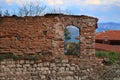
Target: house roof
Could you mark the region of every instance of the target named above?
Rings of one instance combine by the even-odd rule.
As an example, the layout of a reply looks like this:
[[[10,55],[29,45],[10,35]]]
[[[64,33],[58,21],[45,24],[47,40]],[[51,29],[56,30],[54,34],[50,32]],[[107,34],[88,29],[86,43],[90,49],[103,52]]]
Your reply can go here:
[[[106,44],[96,43],[95,46],[96,51],[97,50],[110,51],[108,52],[113,51],[119,53],[120,53],[120,46],[115,46]]]
[[[108,30],[110,31],[101,32],[96,34],[96,40],[102,40],[106,38],[109,40],[120,40],[120,30]]]

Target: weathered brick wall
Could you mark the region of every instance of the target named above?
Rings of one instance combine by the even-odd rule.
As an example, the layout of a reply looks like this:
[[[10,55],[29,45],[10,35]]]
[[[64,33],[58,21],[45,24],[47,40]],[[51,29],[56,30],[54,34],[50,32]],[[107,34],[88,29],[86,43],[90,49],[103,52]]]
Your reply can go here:
[[[4,53],[11,52],[15,54],[21,55],[22,54],[35,54],[38,52],[45,52],[51,54],[55,56],[63,55],[64,57],[64,31],[65,27],[72,25],[78,27],[80,30],[80,55],[86,55],[84,56],[94,55],[95,52],[94,41],[95,30],[97,26],[97,21],[99,21],[95,18],[86,16],[75,16],[71,15],[53,14],[48,14],[44,16],[34,17],[0,17],[0,53]]]
[[[0,19],[0,44],[1,50],[0,48],[1,53],[8,52],[12,52],[18,54],[33,54],[37,52],[41,52],[41,50],[47,50],[51,51],[52,49],[52,40],[51,38],[53,34],[51,25],[52,23],[51,24],[52,20],[52,17],[51,19],[40,17],[28,17],[24,18],[16,17],[4,17]],[[47,31],[47,33],[44,32]]]
[[[97,80],[98,77],[96,71],[98,67],[101,63],[94,57],[95,53],[95,44],[94,46],[95,38],[95,30],[97,26],[97,23],[98,19],[96,18],[91,17],[87,16],[79,16],[56,14],[48,14],[44,16],[34,17],[0,17],[0,54],[4,54],[10,52],[19,55],[34,54],[38,53],[49,54],[53,57],[46,56],[47,59],[44,58],[46,61],[42,60],[42,59],[37,61],[33,61],[29,60],[30,61],[20,60],[16,61],[8,60],[0,61],[0,80]],[[71,25],[78,27],[80,30],[80,57],[75,58],[71,59],[67,59],[64,55],[64,31],[65,27],[69,26],[73,26]],[[51,60],[46,60],[49,59]]]
[[[98,76],[99,77],[95,70],[95,68],[98,68],[99,67],[98,62],[94,61],[96,60],[91,60],[87,61],[88,63],[89,64],[85,64],[86,60],[79,60],[76,62],[72,62],[69,60],[56,60],[52,62],[36,61],[23,61],[25,60],[17,61],[8,60],[0,62],[0,80],[98,80]]]

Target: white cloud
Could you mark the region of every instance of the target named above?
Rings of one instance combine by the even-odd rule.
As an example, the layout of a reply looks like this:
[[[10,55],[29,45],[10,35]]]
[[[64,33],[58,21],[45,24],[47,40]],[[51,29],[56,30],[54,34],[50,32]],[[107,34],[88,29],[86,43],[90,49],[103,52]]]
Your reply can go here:
[[[118,5],[119,7],[120,3],[120,0],[45,0],[46,4],[53,7],[54,5],[54,7],[57,6],[63,7],[76,6],[80,6],[93,5],[112,5],[110,4],[114,5]]]
[[[29,2],[33,2],[34,5],[36,2],[40,2],[44,0],[5,0],[7,4],[16,4],[20,6],[24,4],[28,4]]]
[[[63,1],[61,0],[46,0],[47,4],[51,6],[62,5],[63,3]]]
[[[102,4],[117,4],[115,3],[120,2],[119,0],[101,0]]]
[[[85,0],[83,3],[86,5],[93,4],[97,5],[101,4],[100,0]]]
[[[16,0],[16,3],[20,6],[26,3],[24,2],[26,1],[21,0]]]
[[[13,1],[11,0],[6,0],[7,3],[11,3]]]
[[[14,0],[6,0],[7,5],[8,4],[11,4]]]
[[[19,5],[20,5],[26,2],[31,2],[35,3],[37,1],[42,3],[46,3],[45,4],[50,6],[53,7],[58,6],[63,7],[74,6],[78,5],[79,6],[92,5],[106,5],[113,4],[119,6],[120,6],[120,0],[6,0],[6,3],[10,4],[11,3],[15,3]]]

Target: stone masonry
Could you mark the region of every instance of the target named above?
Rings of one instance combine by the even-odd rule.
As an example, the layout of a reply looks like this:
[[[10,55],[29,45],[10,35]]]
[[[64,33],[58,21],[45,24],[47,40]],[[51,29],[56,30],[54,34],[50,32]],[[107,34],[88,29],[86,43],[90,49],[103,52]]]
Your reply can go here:
[[[78,27],[80,30],[80,55],[83,56],[87,56],[94,55],[95,51],[95,44],[94,46],[95,38],[95,30],[97,27],[97,23],[98,19],[96,18],[91,17],[82,15],[81,16],[58,14],[47,14],[43,16],[27,17],[16,17],[18,16],[10,17],[0,17],[0,53],[4,53],[11,52],[18,55],[31,54],[35,54],[39,52],[44,53],[44,52],[55,56],[64,55],[64,31],[65,27],[69,26],[73,26],[71,25]]]
[[[88,60],[90,61],[84,60],[77,61],[76,63],[75,63],[68,60],[63,60],[65,59],[61,60],[58,59],[52,62],[48,62],[44,61],[46,62],[40,60],[38,61],[32,61],[22,60],[18,61],[6,60],[0,62],[0,80],[98,80],[99,77],[97,73],[96,72],[97,68],[99,67],[98,62],[94,60]],[[86,63],[87,61],[87,65]]]

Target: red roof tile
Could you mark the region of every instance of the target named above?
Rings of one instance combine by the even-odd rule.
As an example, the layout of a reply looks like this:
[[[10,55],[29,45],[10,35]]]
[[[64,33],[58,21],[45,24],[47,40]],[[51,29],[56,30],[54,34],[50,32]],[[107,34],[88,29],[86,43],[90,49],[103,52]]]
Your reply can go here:
[[[96,34],[96,40],[102,40],[106,38],[109,40],[120,40],[120,30],[108,30],[110,31],[101,32]]]
[[[120,53],[120,46],[116,46],[105,44],[96,43],[95,46],[96,51],[97,50],[110,51],[108,52],[113,51],[119,53]]]

